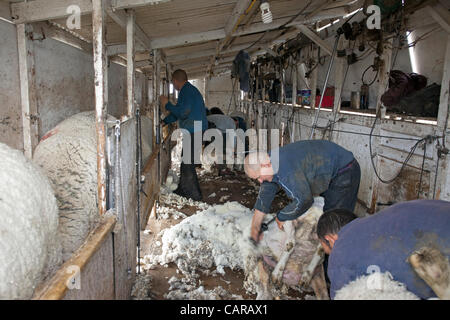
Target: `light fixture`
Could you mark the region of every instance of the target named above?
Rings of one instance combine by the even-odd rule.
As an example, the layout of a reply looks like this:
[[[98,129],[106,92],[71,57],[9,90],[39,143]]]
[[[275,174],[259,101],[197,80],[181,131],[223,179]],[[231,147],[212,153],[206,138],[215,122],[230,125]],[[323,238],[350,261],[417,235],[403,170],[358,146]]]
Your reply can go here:
[[[266,24],[272,23],[273,17],[272,19],[272,14],[270,10],[270,5],[267,0],[262,0],[261,3],[260,7],[261,11],[261,15],[263,23]]]

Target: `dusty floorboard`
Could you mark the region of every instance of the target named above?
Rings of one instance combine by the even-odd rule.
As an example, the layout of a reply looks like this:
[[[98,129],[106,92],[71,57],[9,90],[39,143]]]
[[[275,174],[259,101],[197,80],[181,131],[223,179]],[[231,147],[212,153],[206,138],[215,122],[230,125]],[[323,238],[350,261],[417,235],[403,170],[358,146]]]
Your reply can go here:
[[[210,173],[206,173],[201,169],[197,169],[199,174],[199,178],[203,196],[203,202],[211,205],[224,203],[228,201],[236,201],[251,209],[257,197],[257,188],[255,183],[246,177],[244,173],[240,172],[235,172],[223,177],[218,177]],[[150,219],[145,232],[141,232],[141,257],[150,254],[161,254],[161,236],[160,232],[182,221],[182,218],[178,219],[171,217],[167,219]],[[243,288],[244,275],[242,271],[235,271],[225,268],[225,275],[209,276],[201,274],[200,278],[203,286],[207,290],[213,289],[218,286],[221,286],[231,294],[240,295],[245,299],[254,299],[255,295],[248,295]],[[165,299],[164,295],[169,292],[169,286],[168,281],[172,276],[181,277],[181,274],[177,274],[177,266],[172,263],[165,267],[159,265],[153,269],[146,271],[151,277],[152,281],[151,286],[151,298],[156,300]],[[276,197],[272,205],[272,213],[285,206],[290,201],[281,190]],[[189,216],[195,213],[199,209],[191,206],[185,206],[181,209],[177,210]],[[295,299],[300,299],[305,295],[290,289],[289,296]]]

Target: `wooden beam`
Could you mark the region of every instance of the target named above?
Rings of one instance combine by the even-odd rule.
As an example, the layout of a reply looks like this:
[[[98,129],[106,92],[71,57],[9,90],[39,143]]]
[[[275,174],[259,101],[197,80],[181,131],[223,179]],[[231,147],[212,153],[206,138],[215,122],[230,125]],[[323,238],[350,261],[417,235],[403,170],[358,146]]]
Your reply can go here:
[[[320,38],[319,35],[308,27],[304,25],[299,25],[296,27],[312,41],[322,48],[327,54],[331,55],[332,53],[332,49],[327,42]]]
[[[133,10],[129,10],[127,13],[127,24],[126,28],[127,46],[127,106],[128,116],[133,118],[135,109],[134,105],[135,93],[135,14]]]
[[[113,0],[113,7],[117,9],[123,9],[140,7],[144,6],[155,5],[172,1],[173,0]]]
[[[32,23],[33,29],[40,32],[44,33],[46,37],[49,37],[62,42],[69,44],[82,50],[87,53],[92,54],[93,50],[92,43],[83,40],[72,33],[62,28],[58,25],[52,22],[46,21],[38,22]]]
[[[33,42],[29,38],[33,31],[32,27],[27,24],[19,24],[17,27],[18,53],[19,59],[19,69],[21,97],[22,118],[23,128],[23,136],[24,154],[28,159],[32,159],[34,150],[38,143],[39,137],[39,122],[35,75],[35,62]]]
[[[426,7],[429,13],[436,22],[448,33],[450,33],[450,12],[441,4],[437,2],[433,4]]]
[[[107,64],[106,46],[105,42],[106,32],[105,24],[106,20],[106,4],[105,0],[92,0],[93,11],[92,15],[93,35],[94,57],[94,73],[95,95],[96,134],[97,140],[97,161],[98,205],[99,215],[104,215],[106,212],[106,126],[106,119],[108,100],[108,87]]]
[[[108,15],[120,26],[124,29],[128,28],[127,27],[127,14],[124,10],[120,10],[114,9],[110,6],[107,10]],[[151,40],[150,39],[137,23],[135,21],[135,32],[136,40],[138,40],[143,48],[150,50],[150,44]]]
[[[334,0],[324,0],[320,5],[305,17],[306,20],[311,18],[315,16],[325,8],[330,5],[330,4],[334,2]]]
[[[224,29],[217,29],[217,30],[195,33],[181,35],[177,36],[158,38],[152,39],[150,47],[153,49],[157,49],[173,47],[185,45],[189,44],[214,40],[221,39],[225,37],[225,33]]]
[[[36,0],[34,1],[12,3],[11,6],[12,15],[15,23],[20,23],[42,21],[69,17],[73,13],[66,11],[70,6],[75,5],[79,7],[81,16],[92,13],[92,0]]]
[[[119,44],[117,45],[109,45],[107,48],[107,55],[109,56],[113,56],[121,54],[126,54],[127,50],[127,45],[125,44]],[[135,52],[143,52],[147,51],[142,45],[140,42],[136,42],[135,45]]]
[[[11,11],[10,4],[8,1],[1,1],[0,4],[0,18],[7,19],[5,20],[12,21],[11,15]]]
[[[73,12],[67,12],[68,7],[75,5],[80,8],[80,14],[83,15],[89,14],[93,12],[92,0],[35,0],[33,1],[13,3],[11,5],[11,13],[15,23],[25,23],[64,18],[69,17]],[[113,0],[111,8],[117,10],[157,4],[167,2],[172,0]]]

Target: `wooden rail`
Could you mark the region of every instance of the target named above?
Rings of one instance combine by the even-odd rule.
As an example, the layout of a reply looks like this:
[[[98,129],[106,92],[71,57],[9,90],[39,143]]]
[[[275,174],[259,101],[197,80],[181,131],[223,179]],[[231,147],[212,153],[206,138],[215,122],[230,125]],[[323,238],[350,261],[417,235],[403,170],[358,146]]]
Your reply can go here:
[[[38,287],[32,299],[35,300],[58,300],[63,299],[67,291],[69,282],[73,279],[74,275],[73,270],[74,266],[78,268],[80,273],[88,263],[92,257],[103,244],[107,236],[113,229],[116,223],[116,217],[113,215],[104,216],[104,217],[98,226],[90,233],[82,246],[73,254],[71,258],[62,265],[52,278],[51,278]]]

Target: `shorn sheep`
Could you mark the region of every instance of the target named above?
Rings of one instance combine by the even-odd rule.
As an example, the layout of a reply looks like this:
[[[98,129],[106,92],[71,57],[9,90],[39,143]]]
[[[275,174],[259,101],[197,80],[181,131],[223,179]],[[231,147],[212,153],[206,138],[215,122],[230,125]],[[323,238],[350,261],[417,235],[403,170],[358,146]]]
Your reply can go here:
[[[61,262],[61,248],[58,239],[58,210],[55,197],[49,181],[40,168],[24,157],[22,152],[11,148],[0,142],[0,196],[0,299],[30,299],[37,285],[53,272]]]

